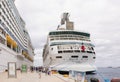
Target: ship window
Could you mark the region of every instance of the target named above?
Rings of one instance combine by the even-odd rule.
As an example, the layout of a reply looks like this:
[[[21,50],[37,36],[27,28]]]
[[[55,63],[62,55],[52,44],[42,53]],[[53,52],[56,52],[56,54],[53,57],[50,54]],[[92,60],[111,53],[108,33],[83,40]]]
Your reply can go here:
[[[53,50],[53,48],[50,49]]]
[[[81,32],[69,31],[60,31],[58,32],[50,32],[49,35],[57,35],[66,34],[70,35],[68,34],[80,35],[90,37],[90,34],[88,33]]]
[[[82,50],[81,52],[85,53],[83,52],[86,52]]]
[[[3,1],[2,2],[2,3],[5,8],[5,5]]]
[[[56,56],[56,58],[62,58],[62,56]]]
[[[92,53],[92,51],[87,51],[87,53]]]
[[[91,47],[92,50],[95,50],[93,49],[95,48]]]
[[[78,56],[70,56],[73,58],[78,58]]]
[[[67,50],[62,52],[66,53],[70,53],[74,51],[72,50]]]
[[[51,38],[50,41],[51,39],[51,41],[55,39]]]
[[[58,51],[58,53],[62,53],[62,51]]]
[[[93,57],[94,60],[96,57]]]
[[[58,49],[60,49],[60,46],[57,46]]]
[[[74,50],[74,52],[80,52],[80,50]]]
[[[88,56],[82,56],[82,58],[88,58]]]

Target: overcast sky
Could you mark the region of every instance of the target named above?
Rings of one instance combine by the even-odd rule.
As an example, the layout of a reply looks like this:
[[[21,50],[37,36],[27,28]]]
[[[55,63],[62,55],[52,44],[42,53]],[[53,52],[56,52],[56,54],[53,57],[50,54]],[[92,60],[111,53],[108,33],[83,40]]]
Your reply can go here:
[[[58,24],[60,24],[60,22],[61,16],[63,12],[69,12],[70,14],[70,20],[73,21],[74,21],[76,30],[81,30],[89,32],[91,35],[91,39],[93,43],[94,43],[96,47],[95,47],[97,59],[96,60],[96,65],[100,67],[101,66],[120,66],[120,0],[16,0],[15,3],[20,14],[26,23],[26,27],[31,37],[32,42],[35,49],[36,56],[35,57],[35,65],[41,65],[42,63],[42,56],[41,58],[43,46],[45,44],[48,32],[52,30],[56,30]]]

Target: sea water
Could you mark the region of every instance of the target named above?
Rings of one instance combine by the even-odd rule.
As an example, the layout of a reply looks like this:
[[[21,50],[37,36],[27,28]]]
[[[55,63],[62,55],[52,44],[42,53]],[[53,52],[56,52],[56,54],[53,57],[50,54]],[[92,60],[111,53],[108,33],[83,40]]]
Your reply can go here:
[[[97,78],[101,81],[99,82],[105,82],[106,79],[106,82],[107,82],[111,81],[112,78],[120,78],[120,68],[118,67],[113,67],[107,68],[103,67],[105,68],[101,67],[103,68],[98,68],[96,72],[95,73],[87,74],[86,76],[86,80],[87,78],[88,82],[90,82],[90,78]],[[108,80],[109,80],[110,81],[108,81]]]

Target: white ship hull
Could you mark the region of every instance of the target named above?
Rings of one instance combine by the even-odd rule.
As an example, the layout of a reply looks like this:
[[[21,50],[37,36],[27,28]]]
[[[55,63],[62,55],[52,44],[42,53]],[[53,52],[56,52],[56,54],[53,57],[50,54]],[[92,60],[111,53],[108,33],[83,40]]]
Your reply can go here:
[[[67,63],[69,64],[65,64],[63,65],[57,66],[54,68],[52,69],[54,70],[67,71],[74,70],[75,71],[88,72],[93,72],[97,70],[96,66],[95,65],[87,64],[82,63],[84,64],[72,63]]]
[[[49,54],[47,54],[47,56],[44,62],[44,66],[46,67],[50,67],[54,70],[62,70],[67,71],[71,70],[82,71],[93,71],[97,70],[96,66],[94,65],[95,61],[95,55],[94,53],[80,52],[65,53],[56,53],[59,51],[55,50],[51,51],[49,48]],[[57,46],[54,46],[54,48],[57,48]],[[63,57],[61,58],[56,58],[58,57]],[[83,58],[86,57],[88,58]]]
[[[26,64],[28,67],[32,65],[32,62],[31,62],[25,58],[23,58],[25,57],[15,52],[6,46],[0,43],[0,72],[2,72],[6,70],[7,70],[8,66],[8,62],[16,62],[17,66],[17,69],[21,69],[20,68],[22,64]]]

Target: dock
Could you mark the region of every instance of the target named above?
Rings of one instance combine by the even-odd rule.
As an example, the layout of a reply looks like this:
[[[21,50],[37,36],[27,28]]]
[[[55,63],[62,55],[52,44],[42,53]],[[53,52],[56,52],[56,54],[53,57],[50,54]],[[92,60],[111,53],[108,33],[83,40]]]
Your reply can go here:
[[[19,71],[17,71],[17,77],[15,78],[8,78],[8,73],[6,72],[0,73],[0,82],[74,82],[74,80],[67,77],[65,77],[59,74],[55,74],[47,75],[45,73],[41,73],[41,78],[38,72],[32,72],[22,73]]]

